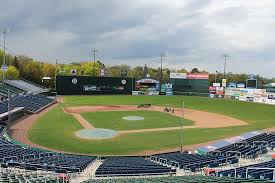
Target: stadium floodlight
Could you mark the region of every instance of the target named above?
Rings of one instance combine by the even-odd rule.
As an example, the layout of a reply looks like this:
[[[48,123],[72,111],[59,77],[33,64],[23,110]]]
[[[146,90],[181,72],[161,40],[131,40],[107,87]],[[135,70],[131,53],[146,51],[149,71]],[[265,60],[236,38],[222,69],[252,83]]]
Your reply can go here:
[[[93,67],[94,65],[93,72],[93,77],[95,77],[95,66],[96,58],[96,54],[98,51],[99,50],[96,49],[92,50],[94,57],[94,62]]]
[[[165,53],[161,53],[160,56],[161,60],[160,73],[160,83],[162,83],[162,80],[163,74],[162,71],[163,73],[162,69],[163,65],[163,60],[166,56],[166,54]]]
[[[224,80],[226,77],[226,68],[227,58],[228,58],[231,56],[227,54],[223,54],[224,60]]]

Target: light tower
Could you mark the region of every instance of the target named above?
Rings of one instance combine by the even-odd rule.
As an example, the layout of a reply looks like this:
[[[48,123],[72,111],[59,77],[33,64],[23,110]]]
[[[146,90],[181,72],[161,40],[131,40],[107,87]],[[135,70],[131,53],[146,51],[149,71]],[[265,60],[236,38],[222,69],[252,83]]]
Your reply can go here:
[[[98,51],[99,50],[96,49],[92,50],[94,57],[94,61],[93,68],[94,66],[93,71],[93,77],[95,77],[95,66],[96,58],[96,54]]]

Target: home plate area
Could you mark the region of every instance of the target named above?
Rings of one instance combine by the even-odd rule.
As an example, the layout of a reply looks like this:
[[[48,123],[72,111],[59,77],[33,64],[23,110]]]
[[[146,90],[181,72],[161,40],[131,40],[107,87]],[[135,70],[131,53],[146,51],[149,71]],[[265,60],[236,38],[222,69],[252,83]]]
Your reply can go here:
[[[96,139],[94,140],[99,139],[97,140],[101,139],[104,139],[113,138],[119,135],[120,134],[116,131],[114,130],[99,128],[95,128],[97,129],[88,129],[80,130],[75,133],[76,135],[77,136],[81,138],[88,139]]]

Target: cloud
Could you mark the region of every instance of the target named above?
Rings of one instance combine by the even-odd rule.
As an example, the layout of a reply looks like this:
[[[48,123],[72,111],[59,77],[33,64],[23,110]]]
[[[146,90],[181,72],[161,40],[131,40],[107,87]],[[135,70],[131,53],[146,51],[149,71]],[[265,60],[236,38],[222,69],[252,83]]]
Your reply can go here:
[[[226,53],[230,55],[228,63],[228,71],[260,74],[269,77],[274,77],[273,70],[275,59],[275,40],[273,33],[275,29],[274,14],[275,2],[271,0],[222,0],[175,0],[171,1],[165,0],[138,0],[134,1],[120,0],[110,0],[106,1],[98,0],[73,0],[69,1],[63,0],[53,1],[16,0],[2,2],[1,5],[4,11],[0,11],[0,27],[8,27],[10,31],[7,37],[7,47],[20,54],[26,54],[39,60],[54,62],[56,58],[63,62],[91,60],[92,56],[91,49],[96,48],[100,50],[96,56],[107,64],[119,64],[140,65],[148,64],[155,67],[159,66],[159,55],[164,52],[168,52],[168,56],[165,60],[165,66],[172,68],[188,68],[197,67],[213,72],[217,70],[223,71],[223,61],[222,54]]]

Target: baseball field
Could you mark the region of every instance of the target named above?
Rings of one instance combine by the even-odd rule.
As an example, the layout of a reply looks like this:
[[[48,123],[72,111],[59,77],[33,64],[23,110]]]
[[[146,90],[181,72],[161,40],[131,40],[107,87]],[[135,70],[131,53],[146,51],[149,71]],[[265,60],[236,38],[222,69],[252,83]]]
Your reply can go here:
[[[215,99],[199,97],[175,96],[67,96],[61,98],[59,103],[53,106],[47,111],[37,117],[26,131],[28,139],[23,139],[24,143],[36,144],[47,148],[61,151],[86,154],[105,155],[136,155],[147,154],[165,151],[170,151],[179,149],[180,145],[181,121],[183,124],[183,144],[187,148],[217,140],[235,136],[249,131],[265,129],[274,127],[275,121],[275,107],[268,105],[224,99]],[[85,129],[97,129],[99,128],[110,129],[115,131],[119,134],[113,138],[101,139],[90,139],[77,137],[75,132]],[[150,109],[136,107],[141,104],[152,104]],[[165,107],[173,108],[174,112],[164,112]],[[182,104],[184,101],[184,120],[182,121]],[[124,120],[129,117],[139,117],[138,120]]]

